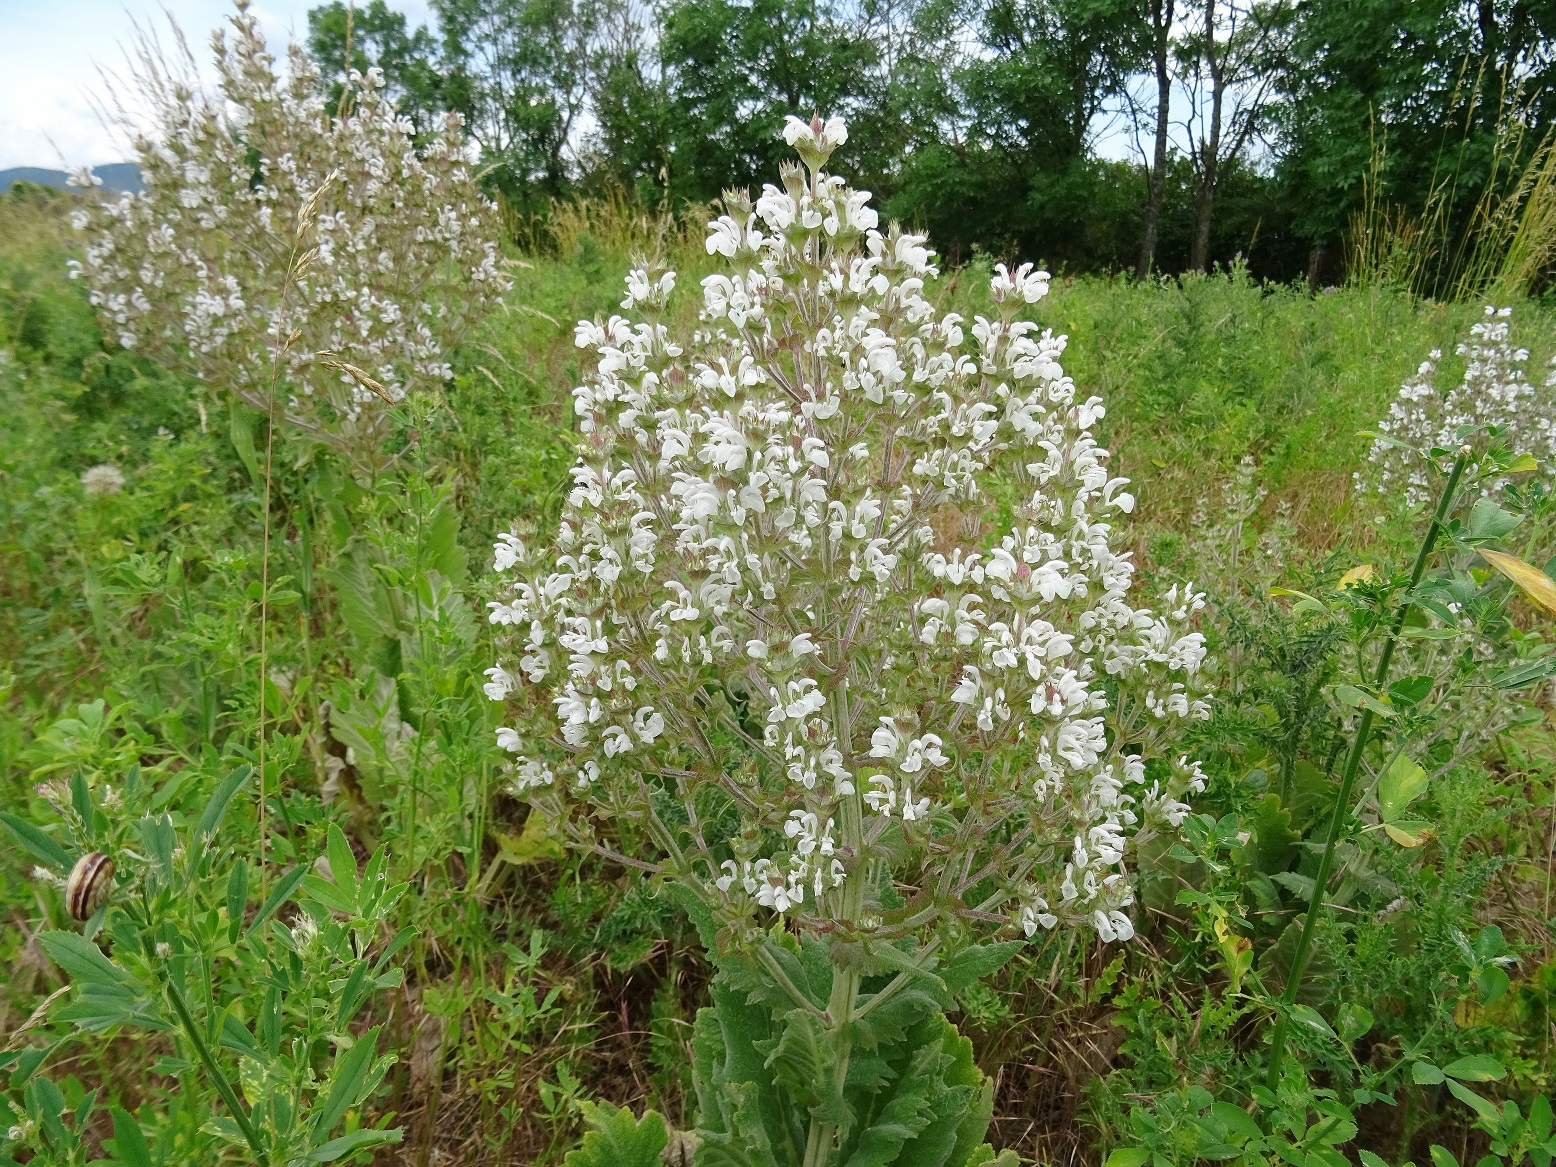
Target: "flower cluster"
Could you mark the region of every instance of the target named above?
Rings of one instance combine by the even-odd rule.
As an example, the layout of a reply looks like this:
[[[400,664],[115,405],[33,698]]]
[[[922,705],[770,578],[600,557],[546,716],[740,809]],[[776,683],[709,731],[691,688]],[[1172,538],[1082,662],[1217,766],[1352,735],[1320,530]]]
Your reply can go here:
[[[1180,822],[1202,773],[1170,746],[1186,722],[1208,716],[1194,683],[1206,650],[1192,623],[1204,600],[1190,588],[1172,589],[1160,614],[1130,605],[1131,558],[1114,547],[1113,521],[1134,505],[1092,432],[1105,413],[1099,398],[1081,396],[1061,365],[1066,341],[1020,316],[1049,290],[1046,272],[1000,267],[991,284],[998,311],[970,322],[937,310],[924,291],[937,272],[922,237],[879,226],[868,196],[819,169],[845,127],[792,121],[787,136],[806,159],[756,200],[730,193],[706,243],[729,267],[703,280],[699,326],[680,334],[666,323],[675,276],[648,266],[627,277],[626,316],[579,323],[575,338],[596,366],[573,393],[582,439],[555,545],[544,551],[508,533],[494,547],[500,589],[489,615],[504,648],[485,688],[512,716],[499,734],[515,790],[566,821],[575,839],[607,850],[596,827],[604,817],[642,825],[664,857],[654,868],[697,891],[725,924],[748,935],[769,908],[818,933],[888,937],[1006,923],[1032,932],[1064,921],[1090,923],[1106,939],[1132,936],[1127,853],[1138,832]],[[1000,526],[987,487],[1018,496]]]
[[[410,124],[382,97],[382,73],[353,74],[341,108],[327,108],[316,68],[294,43],[285,78],[280,77],[245,0],[239,1],[230,32],[213,38],[221,94],[206,96],[149,60],[139,76],[156,128],[135,141],[145,190],[113,201],[91,200],[76,216],[87,245],[74,273],[85,280],[108,335],[124,346],[188,369],[214,388],[223,385],[257,410],[275,410],[309,435],[348,449],[371,449],[381,436],[380,396],[396,400],[414,386],[439,386],[451,376],[446,353],[505,285],[495,244],[494,211],[470,177],[456,115],[418,153]]]
[[[89,495],[109,495],[119,493],[124,487],[126,480],[122,471],[116,466],[109,464],[99,464],[89,468],[80,475],[84,492]]]
[[[1414,451],[1456,448],[1462,426],[1494,426],[1504,431],[1501,440],[1518,452],[1531,454],[1548,467],[1556,466],[1556,362],[1542,386],[1529,381],[1523,369],[1530,353],[1511,342],[1511,307],[1486,306],[1483,319],[1472,326],[1470,342],[1460,344],[1455,352],[1467,362],[1462,381],[1444,394],[1435,384],[1442,353],[1435,349],[1400,390],[1387,415],[1377,426],[1378,437],[1369,452],[1370,472],[1356,475],[1356,488],[1402,495],[1410,507],[1425,504],[1433,493],[1426,460]],[[1487,489],[1498,489],[1501,483],[1490,482]]]

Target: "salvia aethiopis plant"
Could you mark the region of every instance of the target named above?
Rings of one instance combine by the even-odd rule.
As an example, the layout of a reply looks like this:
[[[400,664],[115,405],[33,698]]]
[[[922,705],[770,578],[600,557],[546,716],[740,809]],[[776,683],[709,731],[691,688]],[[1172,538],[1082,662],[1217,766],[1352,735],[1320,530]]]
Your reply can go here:
[[[924,293],[936,272],[923,238],[878,226],[868,196],[821,170],[845,126],[791,119],[785,136],[801,157],[756,199],[730,193],[706,243],[729,267],[703,281],[700,323],[683,334],[666,323],[676,275],[649,265],[628,274],[623,316],[577,325],[576,341],[595,361],[574,397],[581,435],[572,486],[552,547],[542,551],[507,533],[495,547],[501,598],[490,607],[506,646],[486,689],[513,714],[497,743],[511,753],[512,786],[582,843],[662,878],[692,912],[722,971],[696,1035],[702,1161],[892,1163],[907,1142],[922,1162],[979,1162],[989,1089],[941,1013],[953,993],[1006,960],[1026,935],[1083,925],[1107,940],[1131,938],[1130,843],[1180,820],[1201,773],[1173,744],[1185,722],[1207,715],[1194,687],[1205,646],[1190,624],[1202,601],[1190,588],[1168,592],[1162,614],[1131,605],[1132,561],[1114,548],[1113,521],[1134,506],[1093,435],[1103,403],[1080,395],[1060,364],[1066,341],[1020,317],[1048,289],[1046,273],[1000,267],[990,285],[997,312],[970,322],[938,311]],[[990,492],[1014,498],[1003,521]]]
[[[1434,495],[1429,463],[1419,451],[1432,449],[1455,450],[1464,427],[1495,427],[1503,443],[1553,468],[1556,462],[1556,368],[1541,385],[1531,382],[1523,369],[1529,358],[1529,350],[1515,346],[1511,337],[1512,308],[1486,306],[1483,319],[1472,326],[1470,341],[1458,345],[1455,353],[1466,361],[1463,379],[1446,392],[1436,385],[1442,352],[1434,350],[1402,386],[1386,417],[1379,422],[1369,457],[1370,467],[1355,477],[1358,488],[1370,486],[1383,493],[1402,495],[1409,507],[1420,507]],[[1495,492],[1506,479],[1484,481],[1482,489]]]
[[[134,143],[146,189],[86,207],[75,218],[86,245],[76,273],[85,280],[107,335],[123,346],[195,373],[217,394],[229,391],[255,409],[282,417],[307,435],[365,457],[382,435],[382,397],[397,399],[413,388],[439,387],[450,375],[447,353],[505,285],[495,245],[495,213],[470,176],[456,114],[419,151],[410,125],[383,96],[380,71],[352,75],[342,103],[326,105],[316,66],[293,44],[285,77],[279,75],[246,0],[239,0],[229,33],[212,37],[220,91],[209,95],[185,78],[193,68],[170,66],[148,48],[136,78],[152,124]]]

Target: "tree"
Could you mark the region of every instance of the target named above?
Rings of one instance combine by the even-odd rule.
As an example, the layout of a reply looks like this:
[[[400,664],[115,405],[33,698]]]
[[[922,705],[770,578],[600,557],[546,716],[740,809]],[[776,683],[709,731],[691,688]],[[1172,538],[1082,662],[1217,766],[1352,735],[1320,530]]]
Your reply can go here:
[[[1517,122],[1536,128],[1524,138],[1530,144],[1550,122],[1552,84],[1556,79],[1556,5],[1538,0],[1306,0],[1293,30],[1289,67],[1278,77],[1281,88],[1279,178],[1297,227],[1319,261],[1363,209],[1365,190],[1376,165],[1375,195],[1415,215],[1440,196],[1447,237],[1458,233],[1490,176],[1500,137]]]
[[[1169,149],[1171,100],[1173,81],[1170,65],[1171,37],[1175,13],[1175,0],[1150,0],[1150,55],[1156,89],[1156,100],[1152,133],[1153,149],[1150,162],[1146,164],[1147,197],[1143,215],[1140,256],[1136,269],[1137,278],[1143,280],[1149,276],[1155,258],[1167,173]]]
[[[981,16],[978,45],[967,52],[954,77],[959,101],[965,112],[934,147],[919,151],[911,169],[910,186],[887,203],[892,212],[910,205],[938,243],[952,255],[965,255],[975,245],[1057,261],[1082,253],[1088,246],[1078,210],[1104,190],[1099,167],[1089,148],[1097,115],[1121,90],[1143,51],[1141,0],[994,0]]]
[[[533,206],[538,200],[565,195],[575,177],[572,157],[576,133],[585,114],[594,57],[594,37],[612,0],[433,0],[443,35],[444,90],[449,106],[462,113],[490,171],[490,180],[513,204]]]
[[[1194,225],[1189,262],[1190,269],[1203,272],[1208,267],[1214,205],[1223,172],[1242,155],[1262,127],[1272,99],[1281,66],[1282,38],[1289,25],[1289,0],[1204,0],[1194,8],[1190,27],[1178,46],[1183,82],[1191,103],[1185,128],[1196,179]]]
[[[671,0],[661,16],[660,55],[667,93],[666,119],[671,185],[677,194],[700,201],[714,198],[726,187],[758,187],[763,178],[774,173],[785,152],[779,133],[787,116],[835,115],[852,112],[866,90],[866,79],[877,58],[871,39],[824,0]]]
[[[388,8],[383,0],[372,0],[364,7],[349,7],[340,0],[309,10],[307,51],[330,86],[329,99],[333,105],[339,105],[346,81],[348,44],[351,70],[364,75],[371,66],[383,70],[386,95],[415,126],[418,138],[431,132],[436,114],[443,109],[441,76],[435,63],[436,41],[424,25],[409,33],[406,15]]]

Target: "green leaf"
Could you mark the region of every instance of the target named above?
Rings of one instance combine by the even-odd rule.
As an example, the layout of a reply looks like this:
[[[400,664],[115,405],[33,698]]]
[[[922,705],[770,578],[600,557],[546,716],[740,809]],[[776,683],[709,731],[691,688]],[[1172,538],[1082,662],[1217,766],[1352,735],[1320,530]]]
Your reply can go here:
[[[371,992],[371,987],[366,984],[371,967],[365,959],[357,963],[341,990],[335,1026],[337,1030],[344,1031],[352,1018]]]
[[[1556,674],[1556,654],[1534,660],[1519,663],[1493,674],[1493,683],[1498,689],[1509,690],[1522,688]]]
[[[1412,1077],[1414,1082],[1421,1085],[1435,1085],[1443,1082],[1445,1077],[1441,1069],[1428,1061],[1416,1061],[1412,1067]]]
[[[299,865],[287,872],[272,889],[258,913],[248,926],[248,934],[253,935],[292,895],[308,873],[306,867]]]
[[[337,1057],[330,1076],[331,1087],[325,1103],[315,1111],[311,1125],[311,1131],[314,1137],[328,1134],[343,1117],[346,1111],[359,1101],[373,1063],[379,1029],[374,1028],[359,1036],[351,1049]]]
[[[928,1125],[934,1115],[931,1097],[942,1057],[940,1040],[936,1040],[919,1048],[885,1103],[860,1133],[855,1148],[844,1167],[886,1167],[894,1161],[905,1143],[914,1138]]]
[[[260,470],[253,433],[255,414],[234,397],[231,402],[229,420],[229,436],[241,462],[249,472],[251,480],[257,485],[264,481]]]
[[[1377,1155],[1370,1151],[1361,1148],[1358,1152],[1359,1158],[1363,1167],[1390,1167],[1387,1163]]]
[[[1262,1131],[1246,1110],[1227,1102],[1214,1102],[1211,1108],[1212,1115],[1232,1134],[1247,1139],[1257,1139],[1262,1137]]]
[[[304,1161],[308,1163],[318,1163],[331,1162],[349,1153],[380,1145],[401,1143],[403,1135],[401,1127],[387,1130],[359,1129],[320,1145],[308,1153]]]
[[[1505,510],[1490,498],[1482,497],[1472,506],[1467,523],[1467,537],[1472,540],[1492,540],[1507,534],[1520,524],[1521,518]]]
[[[88,840],[94,835],[93,825],[94,815],[90,791],[85,775],[78,769],[71,774],[70,785],[72,800],[72,806],[76,814],[82,821]]]
[[[1440,1145],[1434,1144],[1429,1148],[1433,1167],[1459,1167],[1457,1159],[1448,1151]]]
[[[1340,1037],[1347,1043],[1354,1042],[1371,1030],[1374,1020],[1373,1014],[1366,1007],[1353,1003],[1347,1003],[1341,1006],[1338,1016]]]
[[[1548,1097],[1543,1094],[1537,1094],[1530,1106],[1529,1125],[1536,1137],[1543,1141],[1550,1137],[1553,1127],[1553,1109]]]
[[[939,977],[952,992],[958,992],[986,978],[1010,961],[1028,945],[1024,939],[995,944],[970,946],[958,953],[938,969]]]
[[[115,1106],[110,1111],[113,1123],[114,1156],[125,1167],[153,1167],[149,1147],[136,1119],[129,1113]]]
[[[1336,687],[1334,691],[1335,700],[1344,707],[1369,710],[1376,714],[1387,717],[1396,717],[1395,711],[1388,705],[1353,685],[1343,684]]]
[[[668,1143],[668,1133],[662,1117],[652,1110],[646,1111],[640,1122],[627,1107],[617,1108],[608,1103],[600,1104],[585,1102],[580,1105],[583,1118],[589,1128],[579,1146],[564,1157],[564,1167],[661,1167],[660,1156]]]
[[[1504,1066],[1495,1058],[1485,1055],[1470,1055],[1456,1060],[1442,1069],[1447,1076],[1463,1081],[1482,1082],[1499,1080],[1507,1074]]]
[[[1297,1004],[1292,1006],[1291,1016],[1294,1020],[1321,1034],[1331,1037],[1337,1037],[1334,1030],[1321,1014],[1309,1006]]]
[[[345,897],[354,905],[358,897],[357,880],[357,865],[354,853],[340,828],[332,823],[328,829],[326,849],[332,878]]]
[[[75,859],[48,835],[36,826],[11,814],[0,812],[0,821],[25,849],[43,865],[61,873],[68,872]]]
[[[1390,685],[1388,690],[1391,700],[1396,704],[1405,706],[1414,705],[1429,696],[1436,684],[1436,678],[1426,675],[1414,675],[1399,680]]]
[[[1408,805],[1427,791],[1428,780],[1425,771],[1401,751],[1393,760],[1379,781],[1378,794],[1380,817],[1387,823],[1397,822]]]
[[[226,892],[226,901],[229,925],[229,936],[234,940],[242,926],[248,898],[248,868],[246,860],[240,858],[233,867],[229,877]]]
[[[1496,1105],[1492,1102],[1450,1078],[1446,1083],[1449,1090],[1456,1097],[1476,1111],[1481,1118],[1494,1122],[1499,1119],[1500,1113]]]
[[[47,955],[77,983],[83,985],[102,985],[118,987],[132,983],[133,979],[129,973],[112,963],[93,942],[74,932],[50,931],[41,934],[38,938]]]
[[[1328,614],[1329,610],[1322,601],[1306,593],[1297,590],[1277,587],[1269,588],[1269,595],[1293,597],[1299,601],[1292,608],[1294,613],[1311,612],[1318,614]]]
[[[1105,1162],[1104,1167],[1142,1167],[1151,1159],[1151,1153],[1148,1148],[1140,1147],[1122,1147],[1113,1149]]]
[[[216,788],[202,813],[196,829],[197,842],[202,845],[214,837],[219,829],[233,796],[252,774],[252,767],[243,763],[229,773]]]
[[[233,1013],[230,1005],[223,1013],[219,1034],[219,1042],[222,1047],[237,1053],[262,1061],[264,1060],[264,1053],[256,1043],[246,1027]]]
[[[1478,979],[1478,1001],[1481,1006],[1491,1005],[1505,995],[1510,987],[1510,978],[1504,970],[1494,965],[1488,965],[1481,970]]]
[[[1270,876],[1272,881],[1281,885],[1301,898],[1304,902],[1311,902],[1314,892],[1314,878],[1290,871],[1282,871]]]
[[[764,1063],[800,1104],[807,1107],[812,1115],[840,1126],[847,1126],[852,1118],[835,1081],[836,1050],[814,1013],[797,1008],[783,1015],[781,1036]]]
[[[160,815],[141,818],[137,826],[147,857],[151,860],[162,880],[171,882],[173,873],[173,857],[177,842],[175,830],[171,818],[166,812]]]

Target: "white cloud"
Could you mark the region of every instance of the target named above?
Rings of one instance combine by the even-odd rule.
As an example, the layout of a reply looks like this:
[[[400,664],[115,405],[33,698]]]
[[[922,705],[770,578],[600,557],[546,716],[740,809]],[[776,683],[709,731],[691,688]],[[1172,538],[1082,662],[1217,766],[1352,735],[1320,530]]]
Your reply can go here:
[[[129,149],[94,110],[94,101],[103,105],[108,94],[99,70],[123,73],[136,25],[158,31],[167,44],[165,9],[183,30],[202,69],[209,69],[208,37],[233,10],[229,0],[0,0],[0,169],[16,166],[96,165],[129,159]],[[306,35],[308,9],[325,0],[263,0],[252,8],[278,58],[289,37]],[[431,22],[425,0],[395,4],[390,5],[406,12],[412,24]]]

